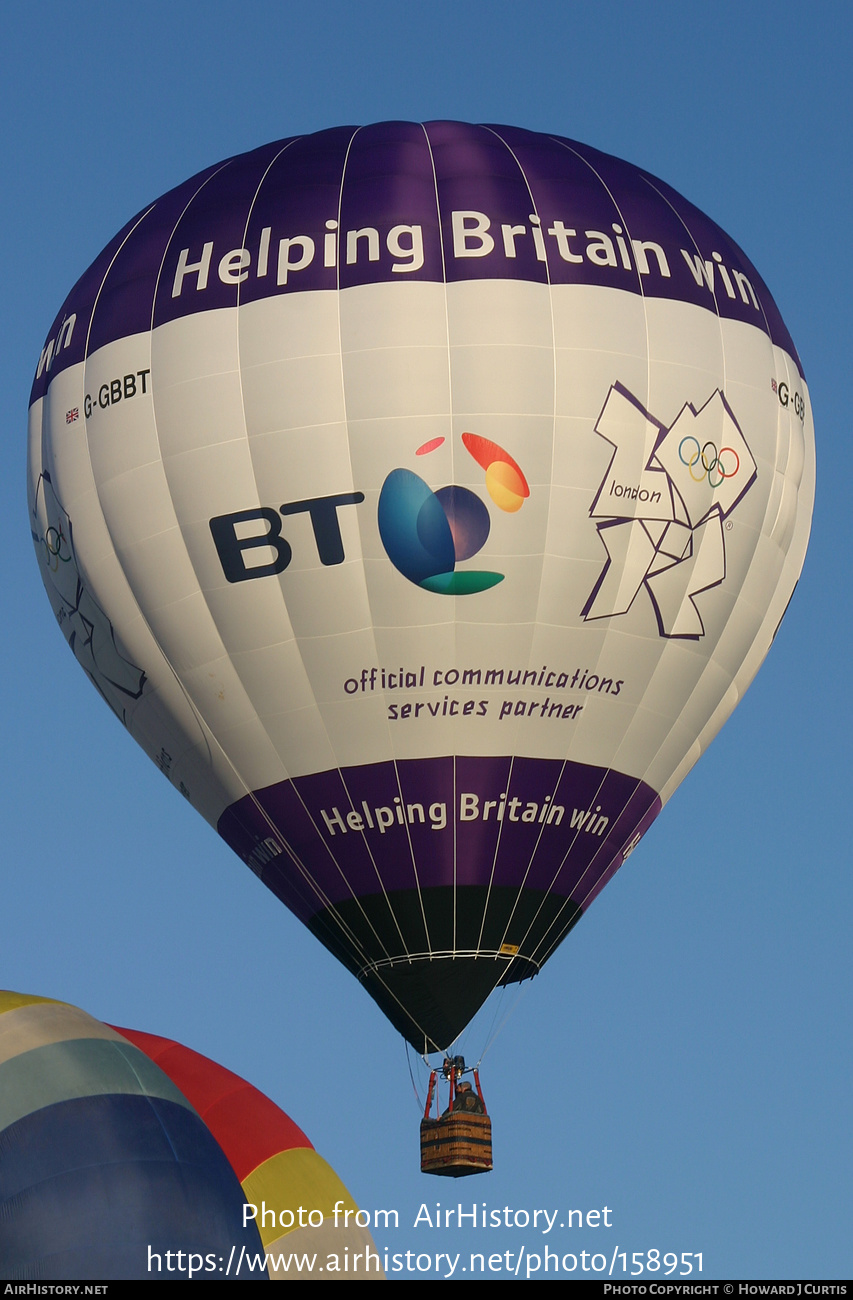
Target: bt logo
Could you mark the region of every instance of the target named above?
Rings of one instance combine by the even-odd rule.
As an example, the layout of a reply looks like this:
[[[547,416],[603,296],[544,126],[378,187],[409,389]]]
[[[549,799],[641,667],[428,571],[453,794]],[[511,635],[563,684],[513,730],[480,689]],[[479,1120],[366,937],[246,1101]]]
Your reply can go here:
[[[504,574],[485,570],[459,569],[455,566],[480,552],[489,535],[491,522],[487,506],[473,491],[458,485],[447,485],[434,492],[421,477],[409,470],[398,467],[387,475],[378,502],[378,525],[382,543],[392,564],[409,581],[431,592],[446,595],[466,595],[483,591],[502,582]],[[462,442],[469,454],[485,471],[485,486],[493,502],[507,514],[518,511],[529,494],[529,486],[519,466],[501,446],[473,433],[462,433]],[[418,447],[416,456],[431,454],[446,441],[440,436]]]
[[[476,493],[456,484],[433,491],[417,474],[402,468],[393,470],[384,480],[378,504],[378,527],[385,550],[394,567],[411,582],[433,593],[464,596],[489,589],[503,580],[504,574],[483,570],[457,569],[456,565],[479,553],[488,538],[491,524],[488,508]],[[282,518],[300,514],[309,515],[318,557],[323,566],[339,565],[345,558],[338,511],[364,502],[364,493],[353,491],[285,503],[277,509],[257,507],[213,518],[208,523],[226,581],[237,583],[282,573],[292,561],[292,546],[282,534]],[[530,490],[519,465],[498,445],[477,435],[463,432],[461,441],[470,455],[485,471],[485,484],[492,501],[507,514],[519,511]],[[432,453],[447,440],[440,436],[418,447],[417,456]]]

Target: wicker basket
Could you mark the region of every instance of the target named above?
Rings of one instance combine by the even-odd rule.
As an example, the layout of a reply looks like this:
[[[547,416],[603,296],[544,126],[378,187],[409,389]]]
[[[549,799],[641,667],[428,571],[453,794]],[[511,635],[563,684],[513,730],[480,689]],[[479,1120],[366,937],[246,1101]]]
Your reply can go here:
[[[436,1119],[425,1118],[420,1122],[421,1172],[455,1177],[459,1177],[493,1170],[491,1121],[488,1115],[458,1111]]]

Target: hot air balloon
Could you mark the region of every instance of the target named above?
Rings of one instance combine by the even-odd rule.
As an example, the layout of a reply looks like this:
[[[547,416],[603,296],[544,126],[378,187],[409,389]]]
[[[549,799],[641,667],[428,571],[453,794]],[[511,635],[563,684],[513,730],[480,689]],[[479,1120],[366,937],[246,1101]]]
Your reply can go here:
[[[332,1278],[383,1277],[380,1258],[361,1211],[342,1182],[286,1113],[239,1076],[179,1043],[152,1034],[106,1025],[74,1006],[43,997],[0,991],[0,1269],[5,1278],[141,1278],[186,1276],[285,1280],[317,1270]]]
[[[38,359],[30,409],[29,496],[33,541],[57,621],[94,686],[167,777],[269,888],[357,978],[418,1051],[445,1050],[495,986],[535,976],[641,838],[733,709],[764,658],[796,584],[807,544],[815,477],[810,399],[795,346],[761,277],[736,244],[677,192],[642,170],[569,139],[498,126],[394,122],[285,139],[209,167],[140,212],[111,241],[67,297]]]

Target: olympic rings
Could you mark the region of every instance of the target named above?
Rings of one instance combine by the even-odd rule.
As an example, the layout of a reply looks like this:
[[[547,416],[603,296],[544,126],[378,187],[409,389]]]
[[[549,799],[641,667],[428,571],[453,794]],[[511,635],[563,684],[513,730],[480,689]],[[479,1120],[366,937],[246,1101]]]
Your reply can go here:
[[[679,445],[679,457],[682,463],[687,466],[691,477],[696,482],[701,482],[707,477],[710,486],[715,489],[720,486],[725,479],[735,477],[740,467],[740,458],[733,448],[725,447],[718,451],[715,444],[710,440],[701,446],[695,437],[689,435],[684,437]],[[728,453],[735,460],[734,467],[726,470],[723,464],[723,456]],[[684,448],[687,443],[694,443],[695,455],[691,454],[689,460],[684,457]],[[693,467],[701,462],[702,472],[698,475],[694,473]]]
[[[60,528],[49,526],[42,540],[45,546],[48,556],[48,566],[52,572],[57,572],[59,562],[67,562],[71,559],[70,547],[67,555],[61,554],[63,542],[66,540]]]

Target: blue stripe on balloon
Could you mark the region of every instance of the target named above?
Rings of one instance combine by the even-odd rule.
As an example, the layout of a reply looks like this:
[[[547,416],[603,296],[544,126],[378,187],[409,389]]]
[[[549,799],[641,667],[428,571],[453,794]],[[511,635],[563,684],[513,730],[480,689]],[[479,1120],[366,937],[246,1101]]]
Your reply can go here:
[[[80,1098],[51,1106],[27,1116],[0,1134],[0,1276],[63,1278],[151,1278],[148,1249],[161,1257],[161,1278],[169,1276],[164,1252],[181,1250],[212,1258],[214,1264],[206,1275],[220,1277],[220,1259],[227,1262],[232,1246],[254,1253],[263,1249],[255,1226],[242,1227],[243,1191],[222,1151],[199,1117],[185,1106],[157,1098],[121,1095]]]

